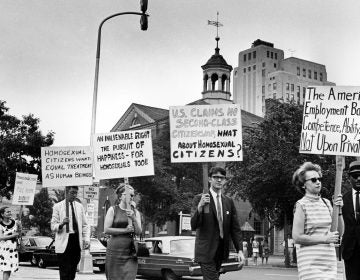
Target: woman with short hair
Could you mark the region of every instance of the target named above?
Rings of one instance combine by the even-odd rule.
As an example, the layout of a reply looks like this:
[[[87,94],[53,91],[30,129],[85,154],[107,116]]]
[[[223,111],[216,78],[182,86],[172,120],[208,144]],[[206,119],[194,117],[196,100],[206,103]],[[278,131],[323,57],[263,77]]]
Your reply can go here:
[[[121,183],[115,191],[117,197],[115,205],[109,208],[105,217],[104,228],[105,233],[110,235],[110,238],[107,243],[106,262],[106,278],[109,280],[116,280],[120,279],[129,280],[134,280],[136,277],[138,265],[136,255],[134,255],[134,234],[141,234],[142,229],[141,226],[141,220],[140,213],[135,209],[133,200],[134,194],[134,189],[129,185]],[[129,210],[126,206],[126,189],[127,187],[131,198],[130,199],[131,209]],[[132,225],[129,224],[129,218],[132,222]]]
[[[19,257],[17,248],[18,228],[16,221],[11,218],[11,211],[9,207],[5,206],[0,208],[0,271],[3,271],[3,280],[9,280],[11,273],[17,271],[19,266]]]
[[[339,231],[330,232],[333,208],[330,201],[320,196],[322,176],[322,172],[320,166],[310,162],[306,162],[293,173],[293,184],[304,194],[303,198],[296,202],[293,224],[292,236],[295,242],[299,246],[297,252],[297,265],[300,280],[313,279],[326,279],[328,280],[337,278],[337,263],[334,243],[338,242],[339,238]],[[334,200],[335,205],[342,207],[343,204],[341,195]],[[340,236],[342,233],[343,223],[341,215],[339,217],[339,222]]]

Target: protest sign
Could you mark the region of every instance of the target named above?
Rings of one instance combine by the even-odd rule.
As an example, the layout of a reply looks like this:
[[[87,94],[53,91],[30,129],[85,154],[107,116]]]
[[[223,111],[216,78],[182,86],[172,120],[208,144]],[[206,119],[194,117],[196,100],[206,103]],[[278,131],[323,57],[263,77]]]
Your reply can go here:
[[[99,188],[97,187],[89,186],[85,186],[84,189],[84,199],[98,200],[99,198]]]
[[[91,151],[89,146],[71,146],[67,147],[41,147],[42,167],[42,178],[44,187],[61,187],[74,185],[78,186],[87,185],[92,185],[92,158]]]
[[[15,205],[33,205],[34,198],[36,186],[38,175],[22,173],[16,172],[16,177],[15,181],[14,192],[12,200],[12,204]]]
[[[99,134],[95,134],[93,141],[94,145],[94,159],[95,177],[98,179],[105,179],[131,177],[154,175],[154,171],[152,145],[151,130],[135,130],[133,131],[123,131]]]
[[[170,128],[171,150],[171,162],[202,162],[235,161],[242,161],[242,137],[241,110],[239,104],[218,104],[212,105],[180,106],[170,107]]]
[[[308,88],[306,93],[304,107],[300,145],[300,153],[352,156],[360,157],[360,87],[330,86],[317,86]]]

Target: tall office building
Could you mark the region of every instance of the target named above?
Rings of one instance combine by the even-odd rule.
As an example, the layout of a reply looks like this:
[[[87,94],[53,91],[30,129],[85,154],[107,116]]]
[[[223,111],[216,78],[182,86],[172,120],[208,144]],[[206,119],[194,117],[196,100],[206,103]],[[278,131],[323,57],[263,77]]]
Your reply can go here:
[[[307,86],[324,85],[335,85],[334,83],[327,81],[327,74],[325,65],[293,57],[284,58],[284,51],[280,49],[274,48],[274,44],[258,39],[252,43],[251,48],[240,52],[238,59],[238,67],[235,68],[233,74],[233,94],[235,103],[240,103],[242,109],[262,117],[265,112],[265,99],[271,98],[278,99],[284,102],[289,102],[293,100],[301,105],[304,101]]]

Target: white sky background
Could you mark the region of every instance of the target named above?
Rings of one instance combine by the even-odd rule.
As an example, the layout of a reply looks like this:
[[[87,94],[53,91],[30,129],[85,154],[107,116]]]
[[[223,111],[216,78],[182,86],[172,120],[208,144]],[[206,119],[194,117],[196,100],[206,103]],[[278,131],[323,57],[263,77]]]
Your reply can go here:
[[[132,102],[166,109],[170,106],[180,106],[201,98],[202,84],[202,66],[214,54],[216,27],[207,25],[207,20],[216,20],[216,11],[220,12],[219,21],[225,25],[219,29],[220,41],[220,53],[231,66],[236,67],[239,52],[250,47],[253,41],[260,39],[274,43],[274,47],[285,50],[285,57],[291,56],[289,49],[294,50],[293,56],[326,65],[328,80],[340,85],[360,86],[360,33],[359,0],[257,0],[149,0],[149,31],[141,31],[139,25],[140,17],[132,15],[122,16],[110,20],[103,25],[99,79],[96,133],[109,132]],[[0,0],[0,100],[5,100],[11,114],[19,116],[32,113],[41,120],[40,126],[44,134],[51,130],[55,132],[55,146],[89,145],[97,36],[97,29],[103,19],[117,12],[139,11],[139,0]]]

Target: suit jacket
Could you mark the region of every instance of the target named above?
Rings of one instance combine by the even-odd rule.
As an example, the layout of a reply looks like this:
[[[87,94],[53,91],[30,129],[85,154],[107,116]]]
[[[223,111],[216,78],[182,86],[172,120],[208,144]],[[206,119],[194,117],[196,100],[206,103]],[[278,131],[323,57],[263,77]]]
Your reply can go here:
[[[53,210],[51,222],[51,229],[55,234],[55,249],[56,253],[64,253],[68,243],[69,233],[66,233],[66,225],[64,225],[61,230],[59,227],[63,220],[66,216],[66,207],[65,200],[63,200],[53,206]],[[90,229],[87,224],[84,209],[81,203],[74,201],[74,209],[77,221],[78,226],[79,240],[80,248],[83,248],[83,240],[90,241]],[[69,205],[69,210],[71,213],[71,208]]]
[[[192,230],[196,230],[195,253],[195,261],[202,263],[208,263],[213,261],[219,242],[220,236],[220,232],[217,217],[216,208],[211,193],[210,197],[209,213],[200,213],[196,210],[202,194],[200,194],[194,197],[192,210],[191,225]],[[223,230],[224,234],[223,238],[224,244],[223,260],[227,259],[229,255],[229,249],[230,237],[237,251],[242,250],[241,233],[239,222],[237,216],[237,212],[233,200],[227,196],[221,195],[223,216]]]
[[[353,199],[352,196],[352,189],[343,196],[343,200],[344,204],[342,210],[345,227],[344,234],[342,240],[342,255],[344,260],[347,260],[351,258],[353,254],[353,250],[355,249],[356,245],[360,246],[360,223],[357,223],[355,216]]]

